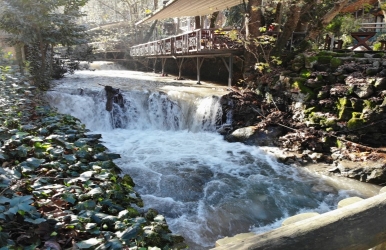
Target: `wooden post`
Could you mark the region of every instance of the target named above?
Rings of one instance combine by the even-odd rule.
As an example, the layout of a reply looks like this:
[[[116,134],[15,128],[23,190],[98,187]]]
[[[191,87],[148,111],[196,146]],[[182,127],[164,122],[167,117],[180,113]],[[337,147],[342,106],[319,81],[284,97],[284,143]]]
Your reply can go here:
[[[182,67],[184,59],[185,58],[181,58],[181,60],[180,60],[177,58],[175,58],[176,61],[178,66],[179,72],[178,80],[182,80]]]
[[[161,58],[161,60],[162,72],[161,72],[163,77],[164,75],[165,77],[165,69],[164,71],[165,65],[167,58]]]
[[[232,84],[233,70],[233,56],[232,53],[229,57],[229,63],[228,65],[223,57],[221,57],[221,58],[228,71],[229,74],[228,79],[228,88],[231,88]]]
[[[197,84],[201,84],[200,79],[200,69],[204,60],[204,58],[197,57],[196,67],[197,69]]]
[[[154,58],[153,67],[153,72],[156,73],[156,68],[157,58]]]
[[[228,74],[229,72],[228,83],[228,88],[231,88],[232,84],[233,70],[233,55],[231,54],[229,58],[229,68],[228,72],[229,70]]]
[[[375,196],[335,210],[307,219],[261,234],[252,236],[240,241],[234,243],[230,243],[213,249],[216,250],[257,250],[261,249],[268,250],[275,250],[279,249],[292,250],[321,250],[332,249],[336,250],[341,249],[369,249],[378,245],[386,241],[386,192]]]

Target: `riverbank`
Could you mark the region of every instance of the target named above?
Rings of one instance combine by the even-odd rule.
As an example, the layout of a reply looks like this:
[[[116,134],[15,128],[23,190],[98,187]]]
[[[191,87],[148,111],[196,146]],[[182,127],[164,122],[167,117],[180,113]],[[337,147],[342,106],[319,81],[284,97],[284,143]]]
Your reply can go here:
[[[20,247],[61,249],[68,248],[93,249],[97,248],[122,249],[126,247],[160,249],[182,249],[186,247],[183,237],[171,233],[163,215],[152,209],[142,211],[143,202],[140,196],[134,189],[135,184],[129,175],[122,175],[120,170],[112,160],[121,157],[117,154],[109,153],[101,143],[99,134],[91,134],[79,120],[71,116],[57,113],[43,101],[43,94],[28,83],[28,79],[3,74],[0,83],[0,137],[2,146],[0,150],[0,222],[0,246],[8,248]]]
[[[386,131],[385,123],[386,115],[385,111],[386,67],[384,53],[365,53],[321,51],[316,53],[306,53],[297,55],[286,68],[278,68],[248,84],[255,87],[246,90],[233,88],[233,92],[223,97],[222,103],[223,109],[233,112],[233,122],[227,130],[221,131],[227,140],[233,142],[242,142],[251,145],[280,147],[284,152],[279,154],[279,159],[286,164],[295,164],[299,166],[306,166],[316,163],[325,163],[330,165],[326,173],[355,179],[364,182],[380,185],[386,185],[386,162],[385,145],[382,139]]]

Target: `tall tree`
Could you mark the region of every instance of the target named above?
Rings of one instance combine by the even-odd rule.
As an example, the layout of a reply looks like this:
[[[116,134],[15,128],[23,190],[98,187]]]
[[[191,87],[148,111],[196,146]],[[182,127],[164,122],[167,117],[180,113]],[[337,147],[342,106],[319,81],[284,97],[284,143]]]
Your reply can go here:
[[[244,76],[247,70],[248,72],[252,66],[253,67],[255,63],[259,61],[258,51],[257,40],[261,33],[260,29],[262,25],[262,0],[249,0],[246,6],[246,11],[244,20],[245,34],[245,46],[246,50],[244,54],[245,59],[244,70]]]
[[[1,13],[0,24],[0,28],[11,35],[8,41],[11,45],[17,45],[20,47],[28,46],[29,58],[31,69],[32,79],[35,85],[42,88],[48,88],[48,82],[50,78],[51,70],[51,62],[52,48],[57,45],[68,46],[84,43],[86,35],[84,27],[77,24],[78,18],[82,16],[80,8],[86,4],[87,0],[36,0],[32,1],[26,0],[3,0],[0,4]]]

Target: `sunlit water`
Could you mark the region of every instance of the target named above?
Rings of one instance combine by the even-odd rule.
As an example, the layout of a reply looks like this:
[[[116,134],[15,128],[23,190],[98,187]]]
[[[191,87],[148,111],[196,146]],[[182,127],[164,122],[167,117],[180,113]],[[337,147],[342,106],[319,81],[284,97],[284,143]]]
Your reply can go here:
[[[216,122],[221,112],[217,96],[199,97],[174,90],[163,93],[152,90],[128,90],[124,91],[125,106],[123,110],[116,105],[112,115],[105,110],[105,94],[102,87],[94,86],[93,91],[85,89],[81,97],[77,89],[81,83],[87,86],[90,82],[78,75],[61,81],[67,88],[58,88],[48,94],[48,99],[60,112],[70,114],[81,119],[92,132],[102,134],[104,143],[110,151],[121,154],[121,158],[115,161],[123,171],[133,177],[137,191],[141,194],[146,208],[154,208],[164,215],[173,233],[183,235],[192,249],[207,249],[213,247],[217,239],[248,231],[261,232],[280,226],[281,221],[288,217],[302,212],[313,211],[322,213],[336,208],[338,201],[349,196],[368,196],[373,190],[361,193],[352,189],[352,185],[331,185],[331,180],[312,175],[306,171],[279,163],[256,147],[247,146],[240,143],[227,143],[216,131]],[[94,72],[93,82],[97,81],[99,72]],[[75,91],[68,90],[73,82]]]

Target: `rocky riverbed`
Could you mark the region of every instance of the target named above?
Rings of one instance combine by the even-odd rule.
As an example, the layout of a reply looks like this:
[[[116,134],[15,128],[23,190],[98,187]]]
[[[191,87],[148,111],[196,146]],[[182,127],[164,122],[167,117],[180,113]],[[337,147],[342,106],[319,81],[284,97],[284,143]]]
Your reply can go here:
[[[233,121],[231,125],[220,131],[229,142],[239,141],[252,145],[277,147],[281,149],[280,153],[276,153],[280,160],[286,163],[306,166],[316,163],[326,163],[327,168],[322,168],[316,171],[355,179],[365,182],[381,185],[386,184],[386,176],[385,143],[383,139],[386,132],[385,120],[386,116],[385,108],[386,102],[386,64],[383,53],[323,52],[298,55],[286,69],[276,69],[267,76],[255,80],[255,88],[248,91],[236,88],[230,93],[222,98],[223,109],[233,113]]]

